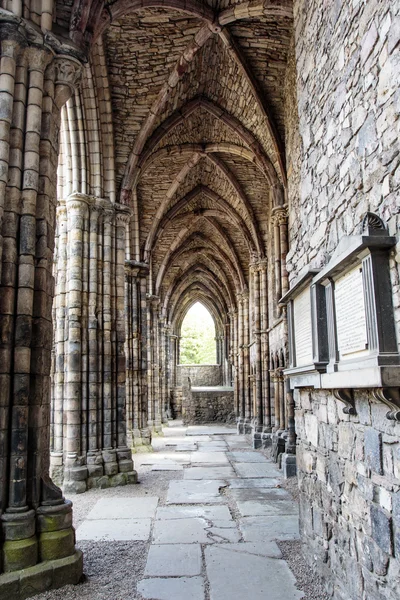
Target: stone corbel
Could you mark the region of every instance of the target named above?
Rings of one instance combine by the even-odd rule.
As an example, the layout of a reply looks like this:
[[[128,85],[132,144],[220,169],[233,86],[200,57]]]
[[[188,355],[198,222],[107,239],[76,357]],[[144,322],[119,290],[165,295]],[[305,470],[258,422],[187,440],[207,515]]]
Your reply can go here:
[[[390,409],[386,415],[386,418],[393,421],[400,422],[400,388],[375,388],[372,392],[374,398],[379,402],[383,402]]]
[[[344,414],[357,415],[355,407],[354,394],[352,389],[334,389],[333,392],[334,397],[346,406],[342,409]]]

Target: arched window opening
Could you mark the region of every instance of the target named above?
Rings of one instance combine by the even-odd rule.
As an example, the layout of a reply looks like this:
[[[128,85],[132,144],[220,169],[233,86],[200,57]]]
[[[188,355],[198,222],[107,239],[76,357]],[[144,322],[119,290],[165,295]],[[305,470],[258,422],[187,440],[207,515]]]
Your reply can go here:
[[[214,319],[206,307],[201,302],[196,302],[188,311],[182,323],[181,329],[180,348],[180,364],[189,364],[193,365],[210,364],[216,364],[217,360],[216,347],[216,333]]]

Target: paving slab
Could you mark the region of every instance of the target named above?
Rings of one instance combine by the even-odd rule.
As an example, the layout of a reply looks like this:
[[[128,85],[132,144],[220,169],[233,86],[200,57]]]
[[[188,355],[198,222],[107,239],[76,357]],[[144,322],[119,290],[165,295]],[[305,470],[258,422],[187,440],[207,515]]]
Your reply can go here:
[[[249,452],[232,451],[227,454],[228,458],[234,462],[243,463],[266,463],[268,462],[267,458],[258,452],[248,451]]]
[[[224,505],[222,506],[204,506],[163,506],[158,508],[156,514],[156,520],[179,519],[184,519],[197,517],[206,519],[211,522],[216,523],[221,521],[235,523],[232,519],[231,514],[228,507]]]
[[[299,520],[297,515],[283,515],[278,517],[274,516],[270,516],[244,517],[239,520],[239,526],[243,534],[244,540],[250,542],[256,542],[274,540],[293,540],[300,539],[299,532]]]
[[[175,463],[158,463],[160,464],[155,464],[153,465],[151,470],[154,471],[183,471],[183,465]]]
[[[159,452],[140,455],[135,456],[135,464],[142,465],[151,465],[161,463],[168,462],[172,463],[177,462],[181,464],[189,464],[191,460],[191,452],[187,452],[177,453],[170,449],[167,451]]]
[[[266,487],[252,487],[248,488],[238,488],[230,489],[230,495],[237,501],[256,501],[261,502],[275,500],[292,500],[291,496],[284,488]]]
[[[280,474],[276,467],[269,463],[234,463],[233,465],[236,472],[239,477],[246,478],[259,478],[273,477],[278,478]]]
[[[204,600],[205,595],[204,586],[204,582],[202,577],[181,577],[179,578],[149,578],[138,582],[137,589],[144,599],[159,600]]]
[[[175,520],[159,520],[155,522],[153,532],[153,543],[158,544],[187,544],[198,543],[202,544],[209,543],[209,539],[206,531],[209,526],[206,520],[202,518],[183,518]]]
[[[191,436],[196,435],[194,436],[211,435],[209,436],[218,435],[236,435],[236,428],[232,428],[221,426],[199,426],[197,427],[193,426],[189,426],[186,435]]]
[[[197,480],[206,479],[210,480],[215,479],[231,479],[236,477],[234,470],[229,466],[219,466],[215,467],[189,467],[184,470],[184,480]]]
[[[224,503],[224,499],[218,490],[222,487],[226,487],[226,482],[222,480],[203,480],[199,481],[191,480],[185,481],[171,481],[169,485],[166,504],[196,504],[219,503]]]
[[[151,519],[135,519],[105,519],[97,520],[93,519],[84,521],[78,528],[76,532],[76,537],[77,541],[88,540],[117,541],[147,541],[150,535],[151,525]]]
[[[228,448],[227,444],[224,442],[215,441],[217,442],[208,442],[202,443],[200,442],[196,445],[198,446],[198,450],[202,452],[225,452],[229,449]]]
[[[185,436],[187,431],[187,427],[169,427],[163,429],[163,437]]]
[[[202,562],[201,548],[199,544],[166,544],[164,545],[151,545],[150,547],[144,574],[146,576],[166,577],[193,576],[201,574]]]
[[[270,516],[293,515],[298,515],[299,511],[298,506],[295,502],[288,500],[277,499],[279,500],[261,501],[262,502],[254,501],[237,501],[238,509],[242,517],[251,516]]]
[[[240,478],[234,479],[229,481],[229,488],[233,490],[234,489],[241,489],[264,488],[274,488],[280,484],[280,479],[275,478],[271,477],[272,478],[250,478],[244,479]]]
[[[237,443],[241,444],[245,444],[245,445],[248,449],[249,445],[249,442],[245,436],[241,434],[236,434],[236,436],[234,437],[230,437],[226,438],[226,441],[228,445],[232,445]]]
[[[192,464],[207,464],[218,465],[229,464],[228,458],[225,453],[221,452],[202,452],[198,451],[191,454],[191,460]]]
[[[123,497],[108,497],[98,500],[94,507],[87,516],[89,520],[93,519],[97,520],[104,519],[133,519],[154,518],[158,503],[158,497],[135,498]]]
[[[228,600],[246,598],[254,600],[299,600],[304,597],[304,593],[296,589],[296,581],[286,562],[278,559],[255,555],[230,549],[226,546],[214,545],[205,549],[206,570],[210,585],[210,600]]]

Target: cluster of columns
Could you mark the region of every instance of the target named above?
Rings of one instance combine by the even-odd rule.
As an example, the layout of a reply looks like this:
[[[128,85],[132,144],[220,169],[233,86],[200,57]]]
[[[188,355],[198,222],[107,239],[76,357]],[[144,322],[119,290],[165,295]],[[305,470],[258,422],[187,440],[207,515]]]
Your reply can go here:
[[[78,56],[64,44],[63,55],[58,54],[60,45],[52,44],[53,37],[41,34],[39,29],[27,23],[22,26],[20,17],[1,10],[0,120],[0,281],[0,596],[13,598],[38,579],[38,571],[47,572],[41,581],[45,587],[60,584],[60,576],[64,582],[77,582],[82,572],[82,555],[75,547],[71,505],[49,478],[49,454],[50,370],[52,343],[52,309],[53,287],[52,262],[56,216],[56,178],[61,107],[71,95],[79,81],[82,67]],[[24,580],[20,580],[20,570],[24,568]],[[42,15],[47,24],[49,17],[47,13]]]
[[[130,212],[128,208],[110,201],[74,192],[64,201],[59,201],[58,208],[55,260],[56,289],[53,315],[55,326],[55,334],[52,369],[53,398],[51,414],[51,474],[54,480],[64,484],[64,491],[79,493],[91,487],[105,487],[137,481],[126,439],[125,392],[125,282],[124,265]]]

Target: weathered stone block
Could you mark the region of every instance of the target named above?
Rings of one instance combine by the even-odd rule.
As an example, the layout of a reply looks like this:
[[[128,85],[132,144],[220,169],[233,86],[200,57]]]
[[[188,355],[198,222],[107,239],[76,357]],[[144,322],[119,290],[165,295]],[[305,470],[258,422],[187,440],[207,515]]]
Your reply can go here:
[[[116,475],[118,472],[118,463],[116,462],[108,462],[104,463],[104,474],[110,476]]]
[[[380,475],[383,474],[382,463],[382,434],[375,429],[370,427],[365,429],[365,458],[366,462],[371,469]]]
[[[120,474],[121,473],[125,473],[129,472],[133,470],[133,461],[131,460],[123,459],[125,460],[120,460],[118,464]]]
[[[117,474],[109,477],[110,485],[110,487],[115,487],[119,486],[126,485],[127,482],[125,473],[119,473]]]
[[[103,476],[97,480],[97,487],[101,489],[105,489],[110,487],[109,477],[107,476]]]
[[[138,475],[136,471],[133,471],[125,474],[126,478],[127,484],[134,484],[138,483]]]
[[[15,541],[6,541],[3,545],[3,564],[4,572],[14,571],[33,566],[37,563],[38,553],[38,545],[36,536],[30,537],[32,538]]]
[[[372,504],[370,509],[372,530],[372,538],[381,549],[388,554],[391,554],[392,550],[391,518],[384,511],[374,504]]]
[[[74,467],[69,470],[69,478],[70,480],[75,482],[84,481],[87,479],[88,475],[88,471],[86,466],[80,466],[78,467]]]
[[[73,555],[51,562],[53,569],[53,588],[58,588],[68,584],[77,584],[81,579],[83,571],[83,555],[80,550],[76,550]]]
[[[89,479],[90,478],[94,478],[101,477],[105,474],[104,473],[103,465],[95,464],[88,464],[87,469]]]
[[[52,587],[53,579],[53,571],[48,564],[39,563],[31,568],[24,570],[20,573],[20,581],[19,598],[21,599],[28,598],[33,595],[47,590]]]
[[[65,482],[63,487],[64,493],[69,494],[76,494],[83,493],[87,490],[87,485],[86,481],[69,481]]]
[[[38,532],[48,532],[61,530],[66,529],[72,527],[72,511],[66,512],[68,513],[62,512],[58,514],[39,514],[37,518]]]
[[[67,529],[56,531],[44,532],[40,535],[39,542],[39,555],[41,561],[52,560],[66,557],[72,555],[74,552],[75,537],[73,527]]]

